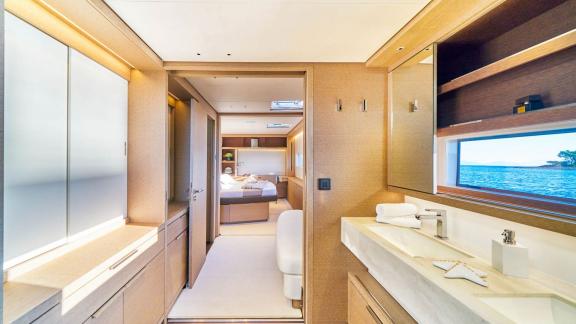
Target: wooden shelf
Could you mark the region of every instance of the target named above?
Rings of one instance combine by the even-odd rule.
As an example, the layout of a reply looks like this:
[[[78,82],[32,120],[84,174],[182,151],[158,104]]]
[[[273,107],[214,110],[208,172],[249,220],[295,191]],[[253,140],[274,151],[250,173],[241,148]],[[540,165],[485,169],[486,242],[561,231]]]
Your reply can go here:
[[[576,119],[576,103],[569,104],[546,108],[521,114],[514,114],[465,123],[453,125],[446,127],[437,129],[437,137],[442,137],[493,130],[518,127],[541,124],[545,123],[558,122],[572,120]]]
[[[468,85],[522,65],[571,47],[576,45],[576,29],[570,31],[545,41],[483,67],[452,80],[439,86],[438,94],[441,95]]]

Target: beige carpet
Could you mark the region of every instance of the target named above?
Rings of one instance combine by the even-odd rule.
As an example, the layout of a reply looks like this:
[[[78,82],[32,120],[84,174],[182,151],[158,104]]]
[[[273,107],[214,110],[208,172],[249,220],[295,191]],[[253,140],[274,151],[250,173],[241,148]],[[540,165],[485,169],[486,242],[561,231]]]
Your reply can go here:
[[[271,319],[301,318],[301,311],[291,307],[291,301],[282,294],[283,285],[282,274],[277,268],[275,254],[275,237],[271,235],[241,236],[237,235],[218,236],[209,252],[205,263],[193,288],[183,290],[176,303],[170,312],[169,317],[170,321],[189,319],[260,319],[264,318]]]
[[[279,215],[284,211],[292,208],[286,199],[280,199],[276,202],[269,202],[270,215],[268,221],[264,222],[255,222],[235,224],[222,224],[220,227],[220,231],[221,235],[229,236],[230,235],[275,235],[276,227],[276,222]]]

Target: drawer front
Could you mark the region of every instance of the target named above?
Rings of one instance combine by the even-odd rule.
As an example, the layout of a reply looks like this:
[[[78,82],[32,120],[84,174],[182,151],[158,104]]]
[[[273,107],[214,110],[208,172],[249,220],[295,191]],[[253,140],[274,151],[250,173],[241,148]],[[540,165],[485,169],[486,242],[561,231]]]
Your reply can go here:
[[[162,251],[140,272],[128,283],[124,291],[124,323],[129,324],[156,324],[162,319],[164,312],[165,294],[164,296],[165,276],[165,252]]]
[[[187,270],[186,264],[187,262],[187,232],[182,232],[177,238],[168,245],[167,250],[167,260],[166,289],[167,299],[166,306],[170,307],[179,294],[186,282]]]
[[[179,218],[168,225],[167,230],[167,242],[169,243],[171,242],[179,236],[182,232],[186,230],[188,225],[188,221],[187,214],[185,214],[179,217]]]
[[[348,324],[393,324],[392,320],[387,315],[376,303],[370,296],[369,293],[362,285],[356,277],[349,276],[348,285]]]
[[[85,323],[88,324],[123,324],[124,319],[123,316],[123,291],[116,294],[88,319]]]

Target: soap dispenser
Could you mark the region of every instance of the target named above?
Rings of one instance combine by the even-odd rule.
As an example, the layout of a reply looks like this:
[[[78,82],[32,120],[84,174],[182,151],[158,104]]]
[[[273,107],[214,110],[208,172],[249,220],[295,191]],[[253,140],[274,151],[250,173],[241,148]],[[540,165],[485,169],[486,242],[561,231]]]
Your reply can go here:
[[[527,247],[525,247],[517,243],[515,237],[515,232],[506,228],[502,234],[503,238],[502,242],[495,240],[492,241],[492,264],[495,269],[506,275],[527,278],[529,275],[529,260]]]

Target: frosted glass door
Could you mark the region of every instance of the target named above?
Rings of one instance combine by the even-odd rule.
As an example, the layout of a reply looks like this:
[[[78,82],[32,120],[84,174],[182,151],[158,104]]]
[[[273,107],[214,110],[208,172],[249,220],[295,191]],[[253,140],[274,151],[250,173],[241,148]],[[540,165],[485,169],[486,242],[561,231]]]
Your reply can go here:
[[[126,197],[126,159],[125,152],[128,84],[126,80],[74,50],[70,49],[70,166],[69,209],[69,234],[73,235],[114,218],[124,217]]]
[[[5,13],[5,110],[4,128],[5,134],[4,155],[5,172],[4,189],[4,252],[5,268],[25,258],[25,255],[64,242],[66,235],[67,120],[67,47],[9,13]]]

